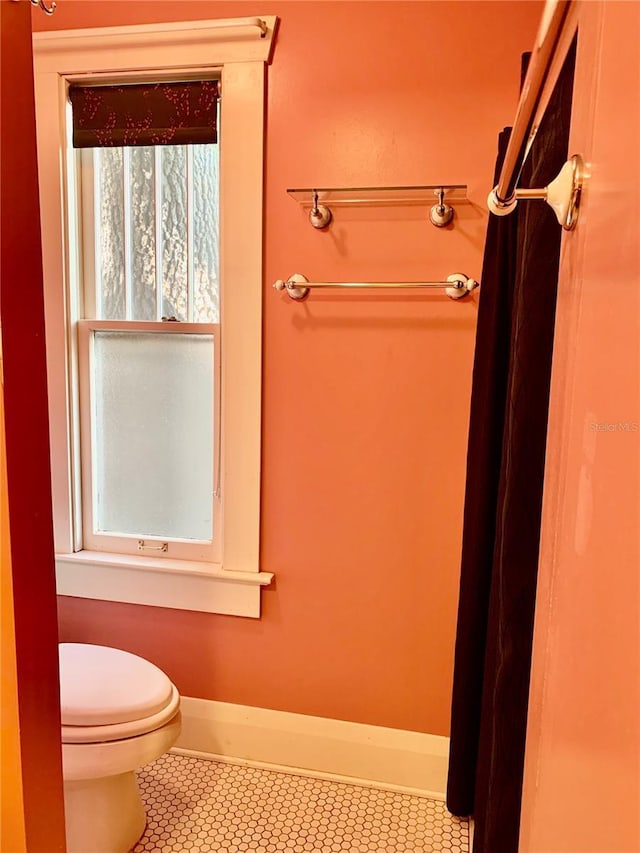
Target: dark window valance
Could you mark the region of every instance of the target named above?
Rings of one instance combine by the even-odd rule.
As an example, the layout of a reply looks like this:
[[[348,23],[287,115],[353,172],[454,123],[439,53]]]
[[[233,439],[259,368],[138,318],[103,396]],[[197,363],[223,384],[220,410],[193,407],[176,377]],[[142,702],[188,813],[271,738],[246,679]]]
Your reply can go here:
[[[217,116],[218,82],[214,81],[97,86],[72,85],[69,90],[73,117],[73,148],[99,147],[167,145],[198,143],[215,143],[217,139]]]

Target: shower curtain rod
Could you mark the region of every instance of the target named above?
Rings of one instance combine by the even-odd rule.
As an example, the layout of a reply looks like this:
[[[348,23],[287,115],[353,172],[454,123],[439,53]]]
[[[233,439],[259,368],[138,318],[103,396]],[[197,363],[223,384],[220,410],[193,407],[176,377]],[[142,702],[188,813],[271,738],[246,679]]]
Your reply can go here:
[[[493,214],[502,216],[513,212],[519,200],[543,199],[554,209],[559,223],[568,231],[576,225],[584,164],[580,155],[574,155],[567,161],[558,175],[547,187],[540,189],[524,189],[517,186],[523,168],[577,29],[577,0],[547,0],[524,82],[498,184],[489,194],[488,207]]]
[[[446,295],[453,299],[459,299],[465,297],[473,290],[479,286],[479,282],[463,274],[451,274],[446,281],[420,282],[415,281],[403,282],[310,282],[304,275],[295,273],[287,281],[277,280],[273,286],[276,291],[286,291],[290,298],[299,301],[304,300],[309,294],[311,289],[330,289],[341,288],[374,289],[434,288],[444,288]]]

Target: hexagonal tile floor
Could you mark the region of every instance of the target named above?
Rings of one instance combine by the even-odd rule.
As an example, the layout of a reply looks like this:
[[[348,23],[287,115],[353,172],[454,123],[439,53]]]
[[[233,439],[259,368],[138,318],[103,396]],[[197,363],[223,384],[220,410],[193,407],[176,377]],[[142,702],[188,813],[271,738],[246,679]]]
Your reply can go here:
[[[147,830],[132,852],[155,851],[250,853],[255,850],[270,853],[318,851],[325,853],[429,853],[468,853],[468,822],[451,816],[440,801],[379,789],[175,754],[169,754],[139,771],[138,778],[148,817]]]

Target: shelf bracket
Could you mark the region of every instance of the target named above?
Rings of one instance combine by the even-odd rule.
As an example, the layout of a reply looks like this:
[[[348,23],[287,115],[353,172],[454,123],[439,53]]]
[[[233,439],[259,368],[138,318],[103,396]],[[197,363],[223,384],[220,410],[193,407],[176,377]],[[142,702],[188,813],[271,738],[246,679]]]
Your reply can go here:
[[[332,220],[332,212],[327,206],[318,203],[318,191],[314,189],[312,191],[313,204],[309,214],[309,220],[312,226],[316,229],[322,229],[327,227]]]
[[[438,192],[438,203],[431,207],[429,217],[430,221],[434,226],[439,228],[444,227],[452,221],[454,214],[454,210],[452,206],[445,203],[445,191],[443,187]]]

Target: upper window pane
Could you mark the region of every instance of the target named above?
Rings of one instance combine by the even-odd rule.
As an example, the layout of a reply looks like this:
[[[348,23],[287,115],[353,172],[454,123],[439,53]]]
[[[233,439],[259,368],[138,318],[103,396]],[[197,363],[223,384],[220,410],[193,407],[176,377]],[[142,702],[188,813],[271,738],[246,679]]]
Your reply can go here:
[[[93,171],[95,275],[85,285],[95,290],[87,304],[96,304],[96,319],[113,320],[154,321],[165,317],[190,322],[219,323],[219,293],[218,280],[219,258],[219,173],[217,144],[90,149],[91,170],[86,162],[82,180],[89,180]]]

